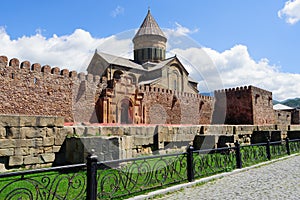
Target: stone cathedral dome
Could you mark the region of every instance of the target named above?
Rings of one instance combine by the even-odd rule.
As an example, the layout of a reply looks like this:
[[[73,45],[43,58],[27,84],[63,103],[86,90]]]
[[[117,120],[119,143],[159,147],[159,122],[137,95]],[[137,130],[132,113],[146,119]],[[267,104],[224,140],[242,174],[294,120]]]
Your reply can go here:
[[[140,64],[142,64],[149,61],[150,62],[159,62],[165,59],[166,51],[166,45],[167,39],[163,32],[160,28],[155,20],[151,14],[150,10],[149,9],[147,15],[145,18],[143,22],[133,39],[134,47],[134,61]]]

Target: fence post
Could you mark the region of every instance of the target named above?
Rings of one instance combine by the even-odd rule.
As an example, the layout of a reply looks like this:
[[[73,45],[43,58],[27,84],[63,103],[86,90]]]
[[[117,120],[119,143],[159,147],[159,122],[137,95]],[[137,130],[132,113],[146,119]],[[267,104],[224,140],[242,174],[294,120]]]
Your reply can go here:
[[[93,148],[87,158],[87,187],[86,192],[87,190],[86,199],[89,200],[96,200],[97,198],[97,157],[95,154],[95,152]]]
[[[266,147],[267,159],[270,160],[271,160],[271,156],[270,145],[270,141],[268,137]]]
[[[193,161],[193,153],[194,147],[191,145],[189,145],[187,149],[187,177],[189,182],[195,181],[194,180],[194,176]]]
[[[242,162],[240,148],[240,142],[239,144],[238,140],[236,140],[235,145],[236,149],[235,147],[236,159],[236,167],[239,169],[243,168],[242,167]]]
[[[290,138],[286,137],[286,144],[287,154],[290,155],[290,148],[289,143],[289,139]]]

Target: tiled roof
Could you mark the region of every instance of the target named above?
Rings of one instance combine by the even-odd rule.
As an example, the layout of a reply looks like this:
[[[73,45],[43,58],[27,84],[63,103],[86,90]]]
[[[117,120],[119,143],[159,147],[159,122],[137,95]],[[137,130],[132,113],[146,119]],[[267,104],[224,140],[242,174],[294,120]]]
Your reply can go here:
[[[142,24],[139,29],[134,38],[139,36],[146,35],[159,35],[165,38],[166,38],[164,34],[153,17],[150,12],[150,10],[148,10],[147,16],[145,18]]]

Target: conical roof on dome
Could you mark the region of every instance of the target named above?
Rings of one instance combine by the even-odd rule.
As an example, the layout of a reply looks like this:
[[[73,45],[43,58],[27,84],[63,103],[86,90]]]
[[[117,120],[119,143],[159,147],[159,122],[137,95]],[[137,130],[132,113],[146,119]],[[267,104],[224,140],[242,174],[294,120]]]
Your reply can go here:
[[[157,23],[153,17],[150,12],[150,10],[148,10],[147,16],[145,18],[143,22],[138,31],[134,37],[135,38],[144,35],[158,35],[163,37],[166,38],[163,32],[160,28]]]

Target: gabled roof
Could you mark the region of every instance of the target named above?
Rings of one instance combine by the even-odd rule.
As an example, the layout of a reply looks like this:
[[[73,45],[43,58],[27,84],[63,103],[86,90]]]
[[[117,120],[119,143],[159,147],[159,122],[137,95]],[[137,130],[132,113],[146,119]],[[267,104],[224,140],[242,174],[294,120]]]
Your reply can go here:
[[[97,54],[103,58],[107,63],[115,65],[122,66],[134,69],[136,69],[144,71],[146,70],[140,65],[134,62],[129,59],[124,58],[101,52],[97,52]]]
[[[150,12],[150,10],[148,10],[147,16],[145,18],[143,22],[138,31],[134,37],[135,38],[144,35],[158,35],[162,37],[166,38],[164,34],[153,17]]]
[[[148,69],[150,70],[147,71],[152,71],[163,68],[165,66],[171,61],[175,58],[174,57],[170,57],[170,58],[164,60],[158,63],[155,63],[155,66],[154,66]]]
[[[281,104],[277,104],[273,106],[273,109],[276,110],[294,110],[294,108]]]

